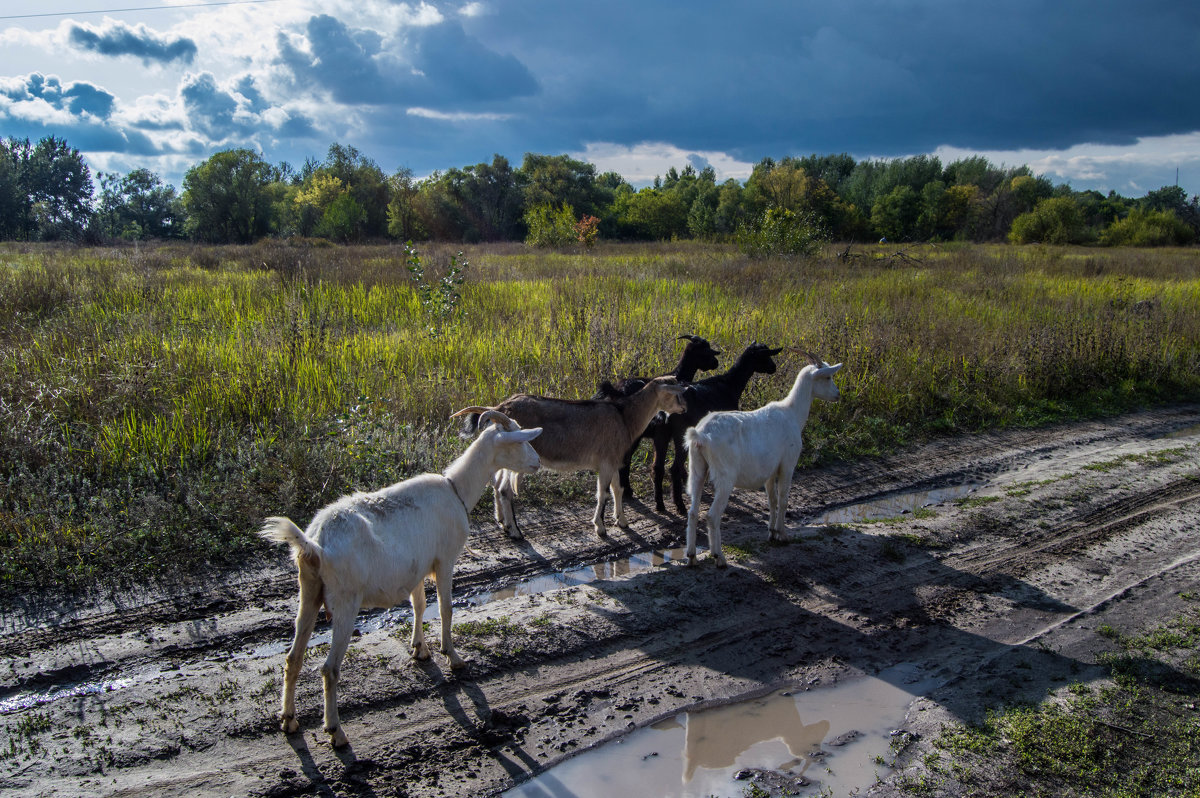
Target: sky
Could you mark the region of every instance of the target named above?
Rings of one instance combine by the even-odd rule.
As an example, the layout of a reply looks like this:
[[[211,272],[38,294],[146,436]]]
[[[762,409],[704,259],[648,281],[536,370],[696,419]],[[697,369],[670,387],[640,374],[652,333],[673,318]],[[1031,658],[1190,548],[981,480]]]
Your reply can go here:
[[[517,167],[526,153],[569,154],[643,186],[672,166],[713,166],[719,179],[745,179],[760,159],[845,152],[860,160],[934,153],[945,162],[980,153],[999,166],[1027,165],[1057,183],[1137,197],[1178,180],[1189,196],[1200,193],[1200,3],[1195,0],[1010,0],[986,4],[967,0],[711,0],[578,3],[555,0],[481,0],[445,2],[378,0],[6,0],[0,4],[0,137],[59,136],[83,152],[93,170],[122,173],[144,166],[179,188],[185,171],[219,150],[249,146],[271,163],[322,160],[331,143],[353,146],[388,173],[407,167],[418,177],[505,156]]]

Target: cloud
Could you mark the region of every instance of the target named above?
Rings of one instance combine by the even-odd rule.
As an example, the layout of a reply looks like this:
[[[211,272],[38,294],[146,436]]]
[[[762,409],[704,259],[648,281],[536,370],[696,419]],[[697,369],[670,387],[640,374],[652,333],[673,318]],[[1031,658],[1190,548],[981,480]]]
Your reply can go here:
[[[336,101],[349,104],[410,106],[452,111],[533,94],[537,89],[537,80],[517,58],[491,50],[480,41],[468,35],[459,22],[443,19],[431,24],[412,25],[386,38],[377,31],[351,27],[333,16],[322,14],[309,19],[303,37],[291,36],[282,31],[276,36],[280,63],[292,73],[293,86],[299,88],[314,85],[330,93]]]
[[[42,105],[75,116],[90,116],[100,120],[107,119],[112,113],[116,97],[91,83],[79,81],[63,84],[57,76],[47,76],[36,72],[24,77],[0,79],[0,94],[12,102],[10,109],[14,116],[20,117],[33,115],[44,116],[44,110],[34,110]]]
[[[753,170],[754,163],[740,161],[726,153],[717,151],[697,152],[685,150],[670,144],[648,142],[630,146],[601,142],[589,142],[583,151],[572,153],[572,157],[595,164],[599,173],[611,171],[619,173],[637,187],[651,183],[655,177],[664,175],[669,168],[690,164],[699,171],[711,165],[719,182],[732,178],[740,180],[747,179]]]
[[[244,131],[244,126],[234,119],[238,108],[238,100],[229,92],[219,88],[213,75],[207,72],[194,75],[189,75],[180,88],[180,95],[191,127],[216,141],[223,140],[236,133]]]
[[[193,40],[186,37],[168,38],[155,33],[142,24],[132,27],[122,22],[107,20],[102,28],[74,23],[69,25],[68,40],[73,47],[107,56],[134,56],[146,64],[157,63],[163,64],[178,61],[188,64],[192,63],[197,53],[197,46]]]

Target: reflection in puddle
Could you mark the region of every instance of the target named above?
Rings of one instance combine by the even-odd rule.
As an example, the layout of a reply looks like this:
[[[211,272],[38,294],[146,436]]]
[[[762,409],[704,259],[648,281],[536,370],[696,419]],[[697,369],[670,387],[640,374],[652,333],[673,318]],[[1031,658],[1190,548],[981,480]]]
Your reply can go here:
[[[964,497],[978,489],[978,484],[971,483],[923,491],[887,495],[874,500],[835,509],[821,515],[810,521],[811,525],[826,525],[859,523],[887,518],[894,518],[927,507],[933,506]]]
[[[685,561],[685,548],[666,549],[632,555],[627,558],[609,561],[538,576],[523,581],[509,588],[470,597],[467,602],[472,606],[478,606],[494,601],[520,596],[527,596],[607,579],[614,579],[645,572],[671,563]]]
[[[504,794],[506,798],[606,798],[617,795],[736,798],[745,794],[748,782],[735,780],[734,774],[743,769],[774,771],[804,794],[845,795],[872,785],[890,760],[890,732],[902,724],[911,701],[933,689],[938,683],[911,664],[894,667],[874,678],[864,677],[833,687],[800,692],[784,692],[716,708],[683,713],[570,759]]]

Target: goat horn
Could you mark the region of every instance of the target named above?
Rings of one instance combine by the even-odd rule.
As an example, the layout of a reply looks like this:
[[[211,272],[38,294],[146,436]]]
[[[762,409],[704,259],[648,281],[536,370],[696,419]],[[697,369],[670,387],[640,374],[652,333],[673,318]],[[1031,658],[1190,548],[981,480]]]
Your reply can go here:
[[[682,340],[695,341],[697,337],[694,335],[689,334],[679,335],[676,340]]]
[[[481,425],[485,422],[490,420],[499,427],[507,431],[515,431],[521,428],[516,422],[497,410],[487,409],[481,415],[479,421]]]
[[[810,351],[794,347],[785,347],[784,351],[805,356],[809,361],[813,365],[820,367],[824,365],[823,361],[816,355]]]
[[[449,418],[455,418],[470,413],[476,413],[481,414],[492,409],[492,408],[477,406],[468,406],[452,414]]]

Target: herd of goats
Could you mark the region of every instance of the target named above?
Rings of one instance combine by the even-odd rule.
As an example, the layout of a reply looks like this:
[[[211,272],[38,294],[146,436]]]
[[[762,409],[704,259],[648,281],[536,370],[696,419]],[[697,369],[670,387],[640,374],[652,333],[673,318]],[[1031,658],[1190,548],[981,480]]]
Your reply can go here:
[[[522,537],[511,506],[521,476],[543,468],[560,472],[595,471],[597,478],[594,530],[606,538],[604,515],[607,493],[613,494],[615,524],[626,528],[623,500],[629,493],[629,463],[643,436],[653,440],[655,497],[658,510],[665,510],[662,486],[667,449],[673,444],[672,491],[677,510],[687,514],[687,564],[695,564],[700,499],[705,485],[711,481],[713,495],[707,518],[709,549],[717,566],[725,567],[719,523],[733,488],[765,488],[768,498],[770,539],[784,540],[787,499],[813,397],[836,402],[840,394],[832,378],[842,364],[830,365],[810,353],[787,396],[753,411],[738,411],[739,400],[754,373],[775,373],[774,357],[783,351],[752,342],[725,373],[696,381],[697,371],[716,369],[718,352],[703,338],[691,335],[674,372],[656,378],[630,377],[614,385],[606,382],[591,400],[566,400],[518,393],[494,407],[467,407],[451,417],[465,416],[464,435],[478,436],[442,474],[423,474],[373,492],[348,495],[318,511],[305,531],[285,517],[268,517],[260,533],[265,539],[290,545],[299,571],[299,599],[294,638],[286,659],[280,719],[283,732],[296,733],[295,686],[318,612],[323,606],[332,623],[332,638],[323,667],[324,725],[335,748],[349,743],[337,715],[337,686],[341,665],[361,607],[388,608],[410,597],[414,614],[411,653],[419,661],[431,656],[421,622],[426,608],[425,578],[434,578],[441,625],[441,649],[454,670],[466,666],[450,641],[452,568],[468,541],[469,513],[489,485],[495,490],[495,517],[513,539]],[[684,507],[682,488],[686,449],[690,506]]]

